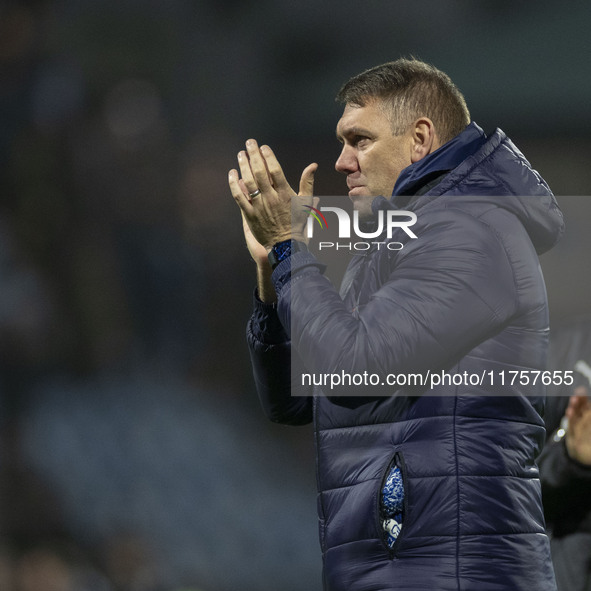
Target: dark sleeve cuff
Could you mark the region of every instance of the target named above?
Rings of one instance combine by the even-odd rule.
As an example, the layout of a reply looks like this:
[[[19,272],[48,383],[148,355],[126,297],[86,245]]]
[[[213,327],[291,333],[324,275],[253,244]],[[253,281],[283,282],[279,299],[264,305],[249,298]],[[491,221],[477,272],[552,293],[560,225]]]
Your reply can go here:
[[[579,479],[584,480],[591,480],[591,466],[582,463],[574,459],[569,455],[566,446],[566,442],[564,438],[560,443],[562,447],[563,453],[569,466],[569,471],[572,476]]]
[[[253,298],[254,306],[254,310],[250,320],[250,328],[253,335],[260,342],[271,345],[287,342],[289,338],[281,323],[277,314],[277,303],[268,304],[261,301],[258,296],[258,290],[255,289]]]
[[[274,270],[271,277],[274,286],[278,297],[282,289],[290,280],[292,276],[307,268],[314,269],[318,272],[323,273],[327,266],[317,260],[314,255],[309,252],[296,252],[291,256],[282,261]]]

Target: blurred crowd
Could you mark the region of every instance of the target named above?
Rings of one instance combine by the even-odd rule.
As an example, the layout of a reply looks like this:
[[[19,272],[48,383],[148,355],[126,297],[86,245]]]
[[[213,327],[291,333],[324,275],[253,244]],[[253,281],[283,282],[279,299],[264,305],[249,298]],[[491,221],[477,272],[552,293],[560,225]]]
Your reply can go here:
[[[1,591],[148,591],[182,589],[276,589],[274,582],[296,578],[294,569],[308,568],[303,582],[318,580],[319,565],[315,550],[313,475],[301,469],[312,454],[300,438],[280,436],[257,415],[244,341],[244,326],[250,307],[249,297],[236,298],[237,285],[249,284],[251,271],[219,160],[236,150],[222,133],[207,138],[208,121],[200,122],[198,145],[173,115],[179,72],[166,69],[181,53],[182,16],[173,5],[127,8],[105,2],[104,13],[83,4],[33,0],[5,2],[0,7],[0,584]],[[261,582],[257,562],[276,575],[275,581]],[[236,570],[225,569],[229,552],[235,555]]]

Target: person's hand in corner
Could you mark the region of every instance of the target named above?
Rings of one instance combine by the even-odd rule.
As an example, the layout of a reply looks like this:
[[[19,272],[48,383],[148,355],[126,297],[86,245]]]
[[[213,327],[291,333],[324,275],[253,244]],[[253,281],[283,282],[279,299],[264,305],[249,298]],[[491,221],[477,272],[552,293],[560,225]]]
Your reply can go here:
[[[567,451],[570,458],[580,463],[591,467],[591,401],[589,397],[589,390],[583,386],[576,388],[574,393],[571,397],[565,415],[568,420],[568,426],[565,437],[565,442]]]

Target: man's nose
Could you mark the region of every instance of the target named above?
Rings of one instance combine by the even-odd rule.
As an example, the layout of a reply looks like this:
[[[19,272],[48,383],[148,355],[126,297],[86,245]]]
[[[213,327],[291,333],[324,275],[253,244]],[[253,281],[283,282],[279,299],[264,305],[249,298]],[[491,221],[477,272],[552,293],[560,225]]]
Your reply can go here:
[[[352,147],[344,145],[342,150],[335,164],[336,171],[346,174],[349,174],[357,171],[358,167],[358,163]]]

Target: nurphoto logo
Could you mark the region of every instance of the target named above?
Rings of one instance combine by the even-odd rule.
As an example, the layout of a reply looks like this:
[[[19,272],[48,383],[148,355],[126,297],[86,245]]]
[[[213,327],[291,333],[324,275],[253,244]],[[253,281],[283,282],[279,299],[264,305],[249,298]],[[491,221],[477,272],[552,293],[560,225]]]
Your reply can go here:
[[[394,228],[401,228],[410,239],[418,239],[410,227],[417,222],[417,215],[411,211],[401,210],[379,210],[376,225],[371,231],[363,231],[360,226],[359,212],[355,209],[352,220],[348,212],[341,208],[324,206],[317,209],[311,206],[304,205],[310,212],[306,230],[308,238],[313,238],[315,220],[322,230],[328,228],[328,223],[324,213],[332,213],[337,215],[339,242],[320,241],[318,246],[320,250],[326,249],[366,251],[375,246],[379,249],[383,247],[389,250],[401,250],[404,246],[402,242],[392,241]],[[351,239],[352,232],[355,237],[362,239],[355,242],[340,242],[341,239]]]

